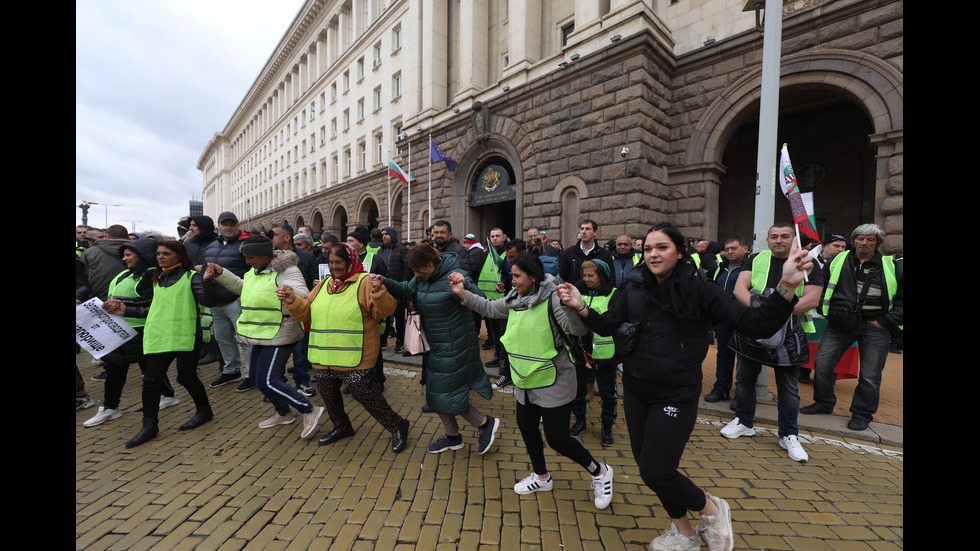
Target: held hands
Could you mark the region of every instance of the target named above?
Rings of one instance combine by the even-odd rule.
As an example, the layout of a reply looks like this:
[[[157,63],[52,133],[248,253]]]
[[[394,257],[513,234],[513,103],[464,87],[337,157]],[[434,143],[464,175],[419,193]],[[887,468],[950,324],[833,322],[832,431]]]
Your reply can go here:
[[[369,274],[368,277],[370,288],[373,291],[377,291],[382,288],[383,282],[383,276],[376,274]]]
[[[559,285],[557,287],[558,296],[566,306],[570,307],[576,310],[581,310],[585,305],[585,304],[578,289],[572,284],[567,282]]]
[[[466,293],[465,286],[465,277],[461,274],[457,272],[452,272],[447,277],[450,284],[451,290],[461,298],[465,298]]]
[[[223,268],[219,265],[214,263],[207,263],[207,268],[204,273],[202,279],[206,281],[211,279],[214,277],[220,276],[223,272]]]
[[[104,302],[102,306],[104,310],[111,314],[118,315],[123,315],[126,310],[126,306],[121,300],[115,299],[111,299]]]
[[[280,285],[276,291],[278,299],[285,304],[290,305],[295,301],[295,295],[294,291],[292,287],[288,285]]]

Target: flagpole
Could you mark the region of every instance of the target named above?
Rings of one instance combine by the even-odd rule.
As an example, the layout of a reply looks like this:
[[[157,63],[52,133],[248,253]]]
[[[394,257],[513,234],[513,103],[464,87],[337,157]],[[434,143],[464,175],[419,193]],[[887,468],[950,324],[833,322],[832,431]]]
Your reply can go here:
[[[408,190],[407,194],[408,196],[408,235],[410,239],[411,212],[411,188],[412,186],[411,181],[410,172],[406,172],[409,176],[407,184]],[[411,171],[411,144],[409,140],[408,149],[408,171]]]
[[[392,227],[392,206],[391,183],[390,171],[389,169],[387,180],[388,217],[388,225]],[[387,151],[388,155],[383,155],[389,157],[390,161],[390,151]],[[383,154],[386,152],[383,149]]]
[[[431,183],[432,147],[432,142],[431,133],[430,131],[429,136],[430,143],[429,146],[430,151],[428,167],[428,214],[429,212],[428,221],[428,225],[431,226],[432,224],[432,214],[431,197],[432,187]]]

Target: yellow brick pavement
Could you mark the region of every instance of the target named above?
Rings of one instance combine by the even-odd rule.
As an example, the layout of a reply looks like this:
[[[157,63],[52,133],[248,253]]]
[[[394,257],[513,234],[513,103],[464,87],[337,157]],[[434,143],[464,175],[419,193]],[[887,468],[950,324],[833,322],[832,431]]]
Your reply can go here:
[[[592,502],[588,475],[570,461],[547,452],[555,481],[554,492],[517,496],[511,487],[531,469],[513,418],[513,396],[497,392],[490,403],[474,395],[478,408],[503,420],[494,448],[482,456],[476,453],[474,429],[463,429],[467,446],[457,452],[429,455],[424,448],[443,431],[437,416],[420,412],[423,401],[416,370],[404,370],[388,375],[386,398],[412,423],[408,450],[396,456],[390,452],[390,437],[357,403],[349,405],[357,434],[333,446],[319,447],[315,440],[301,440],[299,423],[262,430],[255,425],[273,411],[256,390],[237,394],[233,385],[208,390],[217,418],[196,430],[182,433],[175,429],[193,414],[193,403],[178,386],[181,403],[160,413],[161,435],[141,447],[126,451],[124,444],[140,427],[138,368],[132,366],[123,397],[124,417],[90,429],[81,424],[97,410],[76,411],[76,549],[304,550],[308,549],[367,550],[640,550],[669,524],[658,500],[639,479],[622,422],[615,426],[616,445],[603,450],[598,442],[598,427],[591,425],[582,438],[588,448],[616,469],[613,504],[598,512]],[[876,550],[903,548],[903,452],[802,434],[811,461],[803,466],[789,461],[778,446],[773,427],[755,437],[728,441],[717,432],[728,419],[704,417],[696,428],[680,467],[699,484],[732,504],[737,549]],[[75,356],[91,396],[100,402],[102,385],[87,379],[98,371],[84,352]],[[217,375],[214,363],[201,369],[205,384]],[[597,419],[599,405],[593,400],[590,415]],[[325,417],[319,434],[330,428]]]

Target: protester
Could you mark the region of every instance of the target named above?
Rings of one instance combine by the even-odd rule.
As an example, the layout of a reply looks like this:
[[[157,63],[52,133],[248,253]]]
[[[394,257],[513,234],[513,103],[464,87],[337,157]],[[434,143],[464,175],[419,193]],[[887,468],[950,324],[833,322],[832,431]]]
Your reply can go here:
[[[188,391],[195,403],[197,413],[178,430],[191,430],[211,420],[214,416],[204,386],[198,378],[196,371],[199,347],[201,343],[199,305],[210,306],[216,301],[210,286],[204,286],[201,274],[196,272],[183,244],[176,241],[161,241],[156,252],[158,269],[153,272],[153,298],[150,306],[127,306],[122,300],[116,299],[105,302],[104,308],[111,314],[135,317],[145,317],[143,348],[146,364],[143,379],[142,401],[143,405],[143,427],[126,445],[127,449],[138,446],[159,435],[158,413],[165,382],[165,375],[171,363],[177,359],[177,381]]]
[[[276,414],[258,424],[261,429],[294,423],[296,419],[290,408],[298,410],[304,419],[300,438],[310,438],[315,432],[324,407],[315,407],[297,390],[284,381],[285,366],[296,345],[304,336],[303,329],[295,319],[289,316],[277,295],[277,289],[282,286],[291,286],[295,295],[303,297],[309,295],[303,275],[297,266],[298,258],[294,252],[285,251],[275,257],[272,241],[262,236],[253,236],[244,240],[240,250],[252,268],[241,278],[217,264],[209,264],[203,277],[205,282],[213,280],[234,293],[241,296],[242,312],[237,325],[239,334],[246,343],[253,347],[248,374],[252,382],[273,406]]]
[[[384,285],[397,300],[413,303],[419,312],[431,351],[423,355],[423,382],[425,389],[426,404],[442,421],[447,434],[426,448],[431,453],[462,449],[464,443],[455,417],[459,415],[478,430],[478,453],[484,454],[493,443],[500,420],[483,414],[472,405],[468,394],[472,389],[489,401],[492,397],[490,382],[480,360],[478,337],[470,310],[462,306],[450,288],[448,277],[452,273],[461,276],[472,293],[482,294],[469,277],[455,253],[440,254],[436,249],[429,247],[415,247],[409,253],[405,261],[416,277],[410,281],[398,282],[385,277]]]
[[[463,305],[486,317],[507,319],[507,327],[501,339],[509,356],[515,387],[517,422],[532,464],[533,472],[514,486],[515,493],[524,495],[539,491],[552,491],[553,482],[545,460],[544,446],[539,427],[543,423],[548,445],[558,453],[571,459],[587,470],[592,477],[595,506],[600,510],[608,507],[612,499],[613,470],[608,464],[598,462],[568,431],[572,405],[577,385],[574,365],[566,350],[565,333],[583,336],[588,330],[574,312],[563,306],[556,293],[555,278],[545,273],[539,257],[532,255],[519,255],[512,268],[513,288],[502,298],[491,301],[467,290],[462,274],[449,274],[452,289],[463,301]]]
[[[644,267],[632,270],[625,287],[617,291],[608,312],[600,314],[589,308],[574,285],[564,283],[559,292],[567,307],[576,310],[590,328],[601,334],[613,334],[627,321],[637,331],[632,344],[616,347],[623,360],[624,411],[634,457],[643,480],[657,495],[671,519],[670,529],[651,542],[650,549],[657,550],[699,548],[698,534],[688,518],[688,511],[698,511],[705,526],[705,536],[711,549],[732,549],[732,536],[730,507],[725,500],[706,493],[678,470],[679,462],[696,422],[702,379],[702,364],[710,344],[710,327],[716,320],[752,335],[769,336],[790,318],[796,298],[794,292],[810,265],[808,257],[794,248],[784,267],[783,280],[774,296],[765,301],[761,308],[747,308],[718,286],[699,276],[687,251],[683,234],[668,224],[660,224],[647,233],[644,244]]]
[[[357,252],[347,243],[333,245],[328,254],[330,278],[319,282],[307,298],[298,295],[291,286],[285,285],[276,292],[293,318],[311,325],[309,358],[318,372],[317,385],[333,427],[319,441],[319,445],[328,445],[353,435],[355,430],[345,409],[340,387],[346,381],[351,395],[387,430],[392,433],[391,448],[396,455],[406,448],[410,422],[393,411],[371,376],[379,351],[378,320],[391,315],[397,302],[387,291],[380,279],[369,279]]]

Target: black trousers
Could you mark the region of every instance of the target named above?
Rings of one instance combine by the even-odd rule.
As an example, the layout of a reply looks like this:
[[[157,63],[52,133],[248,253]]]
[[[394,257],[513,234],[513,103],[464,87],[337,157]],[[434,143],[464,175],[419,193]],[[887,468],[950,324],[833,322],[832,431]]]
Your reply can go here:
[[[663,387],[624,376],[624,415],[630,437],[633,454],[644,483],[656,493],[671,518],[677,519],[685,516],[689,510],[700,511],[706,504],[706,494],[678,470],[680,460],[697,419],[700,384],[687,387]]]

